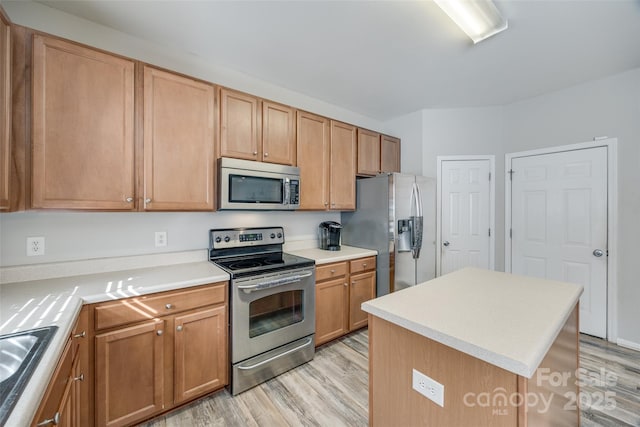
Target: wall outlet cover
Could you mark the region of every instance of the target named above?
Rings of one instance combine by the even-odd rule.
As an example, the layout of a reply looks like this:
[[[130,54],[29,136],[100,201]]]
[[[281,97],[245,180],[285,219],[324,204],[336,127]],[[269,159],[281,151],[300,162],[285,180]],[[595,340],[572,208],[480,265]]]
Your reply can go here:
[[[156,232],[155,233],[155,247],[166,247],[167,245],[167,232],[165,231],[158,231]]]
[[[412,383],[413,389],[442,407],[444,407],[444,386],[436,381],[413,368]]]
[[[26,242],[26,256],[41,256],[45,254],[45,237],[27,237]]]

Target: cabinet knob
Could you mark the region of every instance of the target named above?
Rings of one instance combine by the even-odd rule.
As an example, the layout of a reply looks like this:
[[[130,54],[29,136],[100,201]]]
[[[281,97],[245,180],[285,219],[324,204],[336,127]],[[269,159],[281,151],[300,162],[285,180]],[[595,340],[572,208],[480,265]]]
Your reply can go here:
[[[253,154],[255,156],[259,153],[256,151],[254,151]]]
[[[81,376],[75,377],[74,376],[73,381],[84,381],[84,374],[79,375]]]
[[[174,307],[171,303],[167,303],[165,306],[166,309],[168,310],[174,308]]]
[[[264,157],[268,157],[268,152],[265,152],[264,155]]]
[[[335,269],[331,269],[330,272],[331,274],[335,274],[336,270]]]
[[[86,331],[82,331],[81,333],[73,335],[73,338],[85,338],[86,336]]]
[[[344,285],[346,287],[348,287],[348,283],[345,282]]]
[[[177,331],[181,331],[183,330],[183,326],[182,325],[178,325],[176,329]]]
[[[328,206],[328,203],[326,202],[325,201],[324,206]]]
[[[57,425],[59,424],[60,420],[60,413],[58,412],[56,412],[53,417],[53,418],[45,420],[37,424],[37,426]]]
[[[152,199],[150,198],[146,198],[145,201],[145,203],[151,203]]]
[[[159,336],[163,335],[163,330],[159,330],[155,333]]]
[[[133,198],[131,197],[127,197],[126,200],[126,202],[130,203],[133,202]]]
[[[364,269],[365,268],[367,267],[367,264],[365,263],[362,264]]]

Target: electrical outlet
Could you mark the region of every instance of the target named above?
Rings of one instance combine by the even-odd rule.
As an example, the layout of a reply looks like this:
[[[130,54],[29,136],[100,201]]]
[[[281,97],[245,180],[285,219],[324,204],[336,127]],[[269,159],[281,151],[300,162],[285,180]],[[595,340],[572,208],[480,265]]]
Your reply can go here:
[[[444,386],[431,378],[418,371],[413,368],[412,383],[413,389],[442,407],[444,407]]]
[[[45,254],[45,237],[27,237],[26,242],[26,256],[40,256]]]
[[[165,231],[158,231],[156,232],[155,233],[155,247],[166,247],[167,245],[167,232]]]

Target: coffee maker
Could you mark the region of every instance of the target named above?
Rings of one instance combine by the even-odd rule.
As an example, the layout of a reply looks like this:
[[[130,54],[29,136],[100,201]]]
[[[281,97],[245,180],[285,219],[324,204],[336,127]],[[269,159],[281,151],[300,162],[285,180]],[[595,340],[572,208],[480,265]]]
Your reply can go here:
[[[333,251],[340,251],[340,239],[341,231],[342,227],[340,223],[333,221],[326,221],[319,224],[319,241],[320,249],[328,250]]]

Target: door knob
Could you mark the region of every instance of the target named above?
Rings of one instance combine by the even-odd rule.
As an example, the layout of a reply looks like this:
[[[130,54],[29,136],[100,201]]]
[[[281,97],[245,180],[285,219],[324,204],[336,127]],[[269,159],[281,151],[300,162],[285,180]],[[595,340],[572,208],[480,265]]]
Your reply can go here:
[[[600,249],[596,249],[593,251],[593,255],[596,257],[602,257],[604,255],[604,251]]]
[[[450,244],[450,242],[445,240],[443,243],[443,246],[448,247]]]

